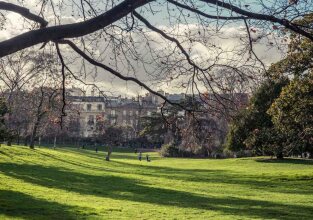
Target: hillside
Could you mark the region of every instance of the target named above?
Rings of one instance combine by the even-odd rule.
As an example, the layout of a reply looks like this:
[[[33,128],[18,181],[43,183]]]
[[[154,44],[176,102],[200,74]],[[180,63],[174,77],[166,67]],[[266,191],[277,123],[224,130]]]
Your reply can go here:
[[[11,147],[1,146],[0,151],[0,219],[140,219],[206,219],[210,218],[217,219],[312,219],[313,213],[313,161],[296,159],[287,159],[282,161],[272,160],[268,158],[238,159],[213,160],[203,159],[192,159],[160,158],[157,153],[150,153],[153,162],[139,161],[133,152],[113,152],[112,161],[108,162],[104,161],[104,153],[87,150],[68,148],[57,149],[39,148],[32,150],[25,147]]]

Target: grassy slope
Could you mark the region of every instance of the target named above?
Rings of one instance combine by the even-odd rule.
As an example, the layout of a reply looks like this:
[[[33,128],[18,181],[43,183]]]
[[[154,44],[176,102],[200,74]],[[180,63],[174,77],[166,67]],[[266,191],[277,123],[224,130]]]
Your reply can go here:
[[[211,217],[215,219],[312,219],[313,213],[313,161],[295,160],[287,160],[280,162],[262,159],[237,159],[217,160],[183,159],[167,159],[159,158],[156,153],[152,153],[152,162],[138,161],[133,153],[114,153],[111,163],[104,161],[104,152],[96,153],[92,151],[66,148],[54,150],[44,148],[33,150],[23,147],[0,147],[0,219],[7,218],[36,219],[142,219],[207,219]]]

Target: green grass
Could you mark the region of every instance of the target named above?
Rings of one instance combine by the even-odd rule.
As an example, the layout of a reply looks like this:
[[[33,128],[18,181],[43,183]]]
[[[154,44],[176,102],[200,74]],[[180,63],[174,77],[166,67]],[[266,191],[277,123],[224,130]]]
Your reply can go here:
[[[138,161],[134,153],[120,152],[114,152],[111,162],[105,162],[103,151],[97,154],[93,151],[87,150],[66,148],[58,149],[39,148],[32,150],[25,147],[2,147],[0,149],[0,219],[142,219],[295,219],[313,219],[313,161],[308,160],[288,159],[281,161],[272,160],[265,158],[212,160],[204,159],[187,159],[161,158],[155,153],[151,153],[152,162]]]

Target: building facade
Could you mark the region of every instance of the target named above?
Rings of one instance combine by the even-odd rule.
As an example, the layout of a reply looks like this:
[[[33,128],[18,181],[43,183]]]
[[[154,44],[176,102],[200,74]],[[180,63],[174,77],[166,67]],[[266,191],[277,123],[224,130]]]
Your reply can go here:
[[[144,116],[148,116],[158,111],[161,99],[156,98],[156,96],[152,94],[146,94],[146,96],[139,96],[136,98],[122,98],[121,96],[115,97],[87,96],[82,93],[75,91],[71,91],[69,98],[71,105],[71,115],[79,119],[80,133],[80,137],[93,137],[97,131],[97,123],[101,122],[108,126],[119,126],[127,128],[131,131],[130,136],[135,137],[137,136],[140,129],[140,119]]]
[[[71,104],[71,116],[76,119],[79,125],[79,137],[87,138],[95,136],[97,132],[97,124],[101,122],[105,124],[106,127],[111,126],[120,126],[129,130],[129,137],[133,138],[137,137],[140,131],[140,120],[145,116],[149,116],[159,111],[164,101],[159,97],[153,94],[149,93],[144,96],[139,96],[135,98],[110,97],[96,96],[92,93],[89,97],[84,92],[78,89],[73,89],[68,93]],[[226,95],[221,95],[217,96],[212,94],[207,95],[203,97],[198,96],[197,99],[208,111],[202,114],[202,118],[212,119],[221,123],[222,123],[226,130],[229,119],[228,119],[223,109],[227,108],[227,110],[232,112],[245,107],[248,102],[248,95],[245,93],[236,93],[238,94]],[[169,94],[159,91],[163,95],[173,102],[179,103],[187,99],[186,94]],[[185,115],[187,114],[184,110],[180,110],[178,114]]]

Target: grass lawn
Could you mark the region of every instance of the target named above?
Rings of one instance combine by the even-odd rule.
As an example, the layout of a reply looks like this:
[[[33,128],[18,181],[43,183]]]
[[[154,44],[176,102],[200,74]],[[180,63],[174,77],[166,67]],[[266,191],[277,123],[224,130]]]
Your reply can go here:
[[[313,219],[313,161],[293,159],[288,159],[281,161],[272,160],[265,158],[212,160],[204,159],[187,159],[161,158],[155,153],[151,153],[152,162],[138,161],[135,153],[119,152],[113,152],[112,161],[108,162],[104,161],[104,153],[87,150],[68,148],[57,149],[39,148],[32,150],[25,147],[11,147],[1,146],[0,151],[0,219],[139,219],[285,219]]]

